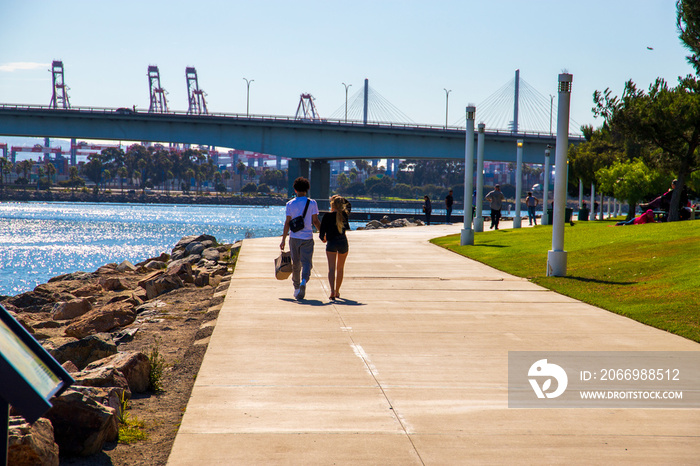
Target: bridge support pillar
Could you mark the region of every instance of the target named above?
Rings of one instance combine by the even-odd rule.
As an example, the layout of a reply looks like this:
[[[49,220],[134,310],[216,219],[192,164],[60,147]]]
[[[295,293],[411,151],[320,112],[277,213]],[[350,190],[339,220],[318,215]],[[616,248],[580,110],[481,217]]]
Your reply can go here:
[[[320,209],[326,209],[329,203],[328,200],[330,196],[330,163],[325,160],[316,160],[311,163],[311,176],[310,178],[311,190],[310,194],[311,198],[317,200]]]
[[[288,195],[290,198],[294,197],[294,191],[293,186],[294,180],[298,177],[302,177],[309,178],[309,161],[305,159],[290,159],[288,166]]]

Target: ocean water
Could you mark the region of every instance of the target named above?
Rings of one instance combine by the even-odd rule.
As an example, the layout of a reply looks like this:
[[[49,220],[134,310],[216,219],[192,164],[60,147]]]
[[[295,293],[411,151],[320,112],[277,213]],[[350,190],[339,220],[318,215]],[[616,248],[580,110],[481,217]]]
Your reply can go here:
[[[135,263],[171,250],[180,238],[187,235],[208,234],[216,237],[219,242],[232,243],[247,236],[262,237],[281,235],[284,221],[284,207],[212,206],[182,205],[132,204],[47,203],[31,202],[26,203],[4,202],[0,204],[0,295],[14,295],[27,291],[57,275],[79,271],[91,272],[107,263],[128,260]]]

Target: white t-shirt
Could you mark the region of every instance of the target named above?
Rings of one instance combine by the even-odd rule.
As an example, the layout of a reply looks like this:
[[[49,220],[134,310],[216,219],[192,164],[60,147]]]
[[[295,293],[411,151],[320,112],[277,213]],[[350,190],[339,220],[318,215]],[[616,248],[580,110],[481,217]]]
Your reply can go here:
[[[303,239],[313,239],[313,231],[312,216],[320,214],[315,200],[311,199],[304,220],[304,228],[297,232],[288,231],[290,238]],[[287,202],[286,207],[286,215],[293,219],[294,218],[302,215],[308,198],[306,197],[297,197]]]

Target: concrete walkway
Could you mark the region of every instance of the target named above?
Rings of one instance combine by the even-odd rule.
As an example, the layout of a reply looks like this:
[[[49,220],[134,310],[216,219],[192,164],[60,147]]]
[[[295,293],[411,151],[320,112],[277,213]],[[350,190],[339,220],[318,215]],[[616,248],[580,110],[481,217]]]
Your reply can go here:
[[[292,299],[292,281],[276,281],[273,276],[273,260],[279,249],[279,238],[245,239],[236,269],[171,454],[168,465],[318,465],[589,464],[697,464],[700,460],[700,409],[508,409],[508,351],[663,350],[700,351],[700,345],[560,295],[427,243],[429,238],[460,232],[460,225],[349,232],[350,250],[341,300],[330,303],[324,245],[317,239],[314,260],[315,268],[303,304]]]

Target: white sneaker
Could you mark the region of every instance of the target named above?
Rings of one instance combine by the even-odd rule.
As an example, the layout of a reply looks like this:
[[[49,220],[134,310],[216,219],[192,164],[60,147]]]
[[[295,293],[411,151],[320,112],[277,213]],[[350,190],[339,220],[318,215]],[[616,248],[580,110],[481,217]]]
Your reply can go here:
[[[304,298],[305,297],[306,281],[307,280],[302,280],[297,294],[296,299],[300,300]]]
[[[296,299],[300,299],[298,298],[300,291],[300,289],[299,288],[295,288],[293,295],[293,297]]]

